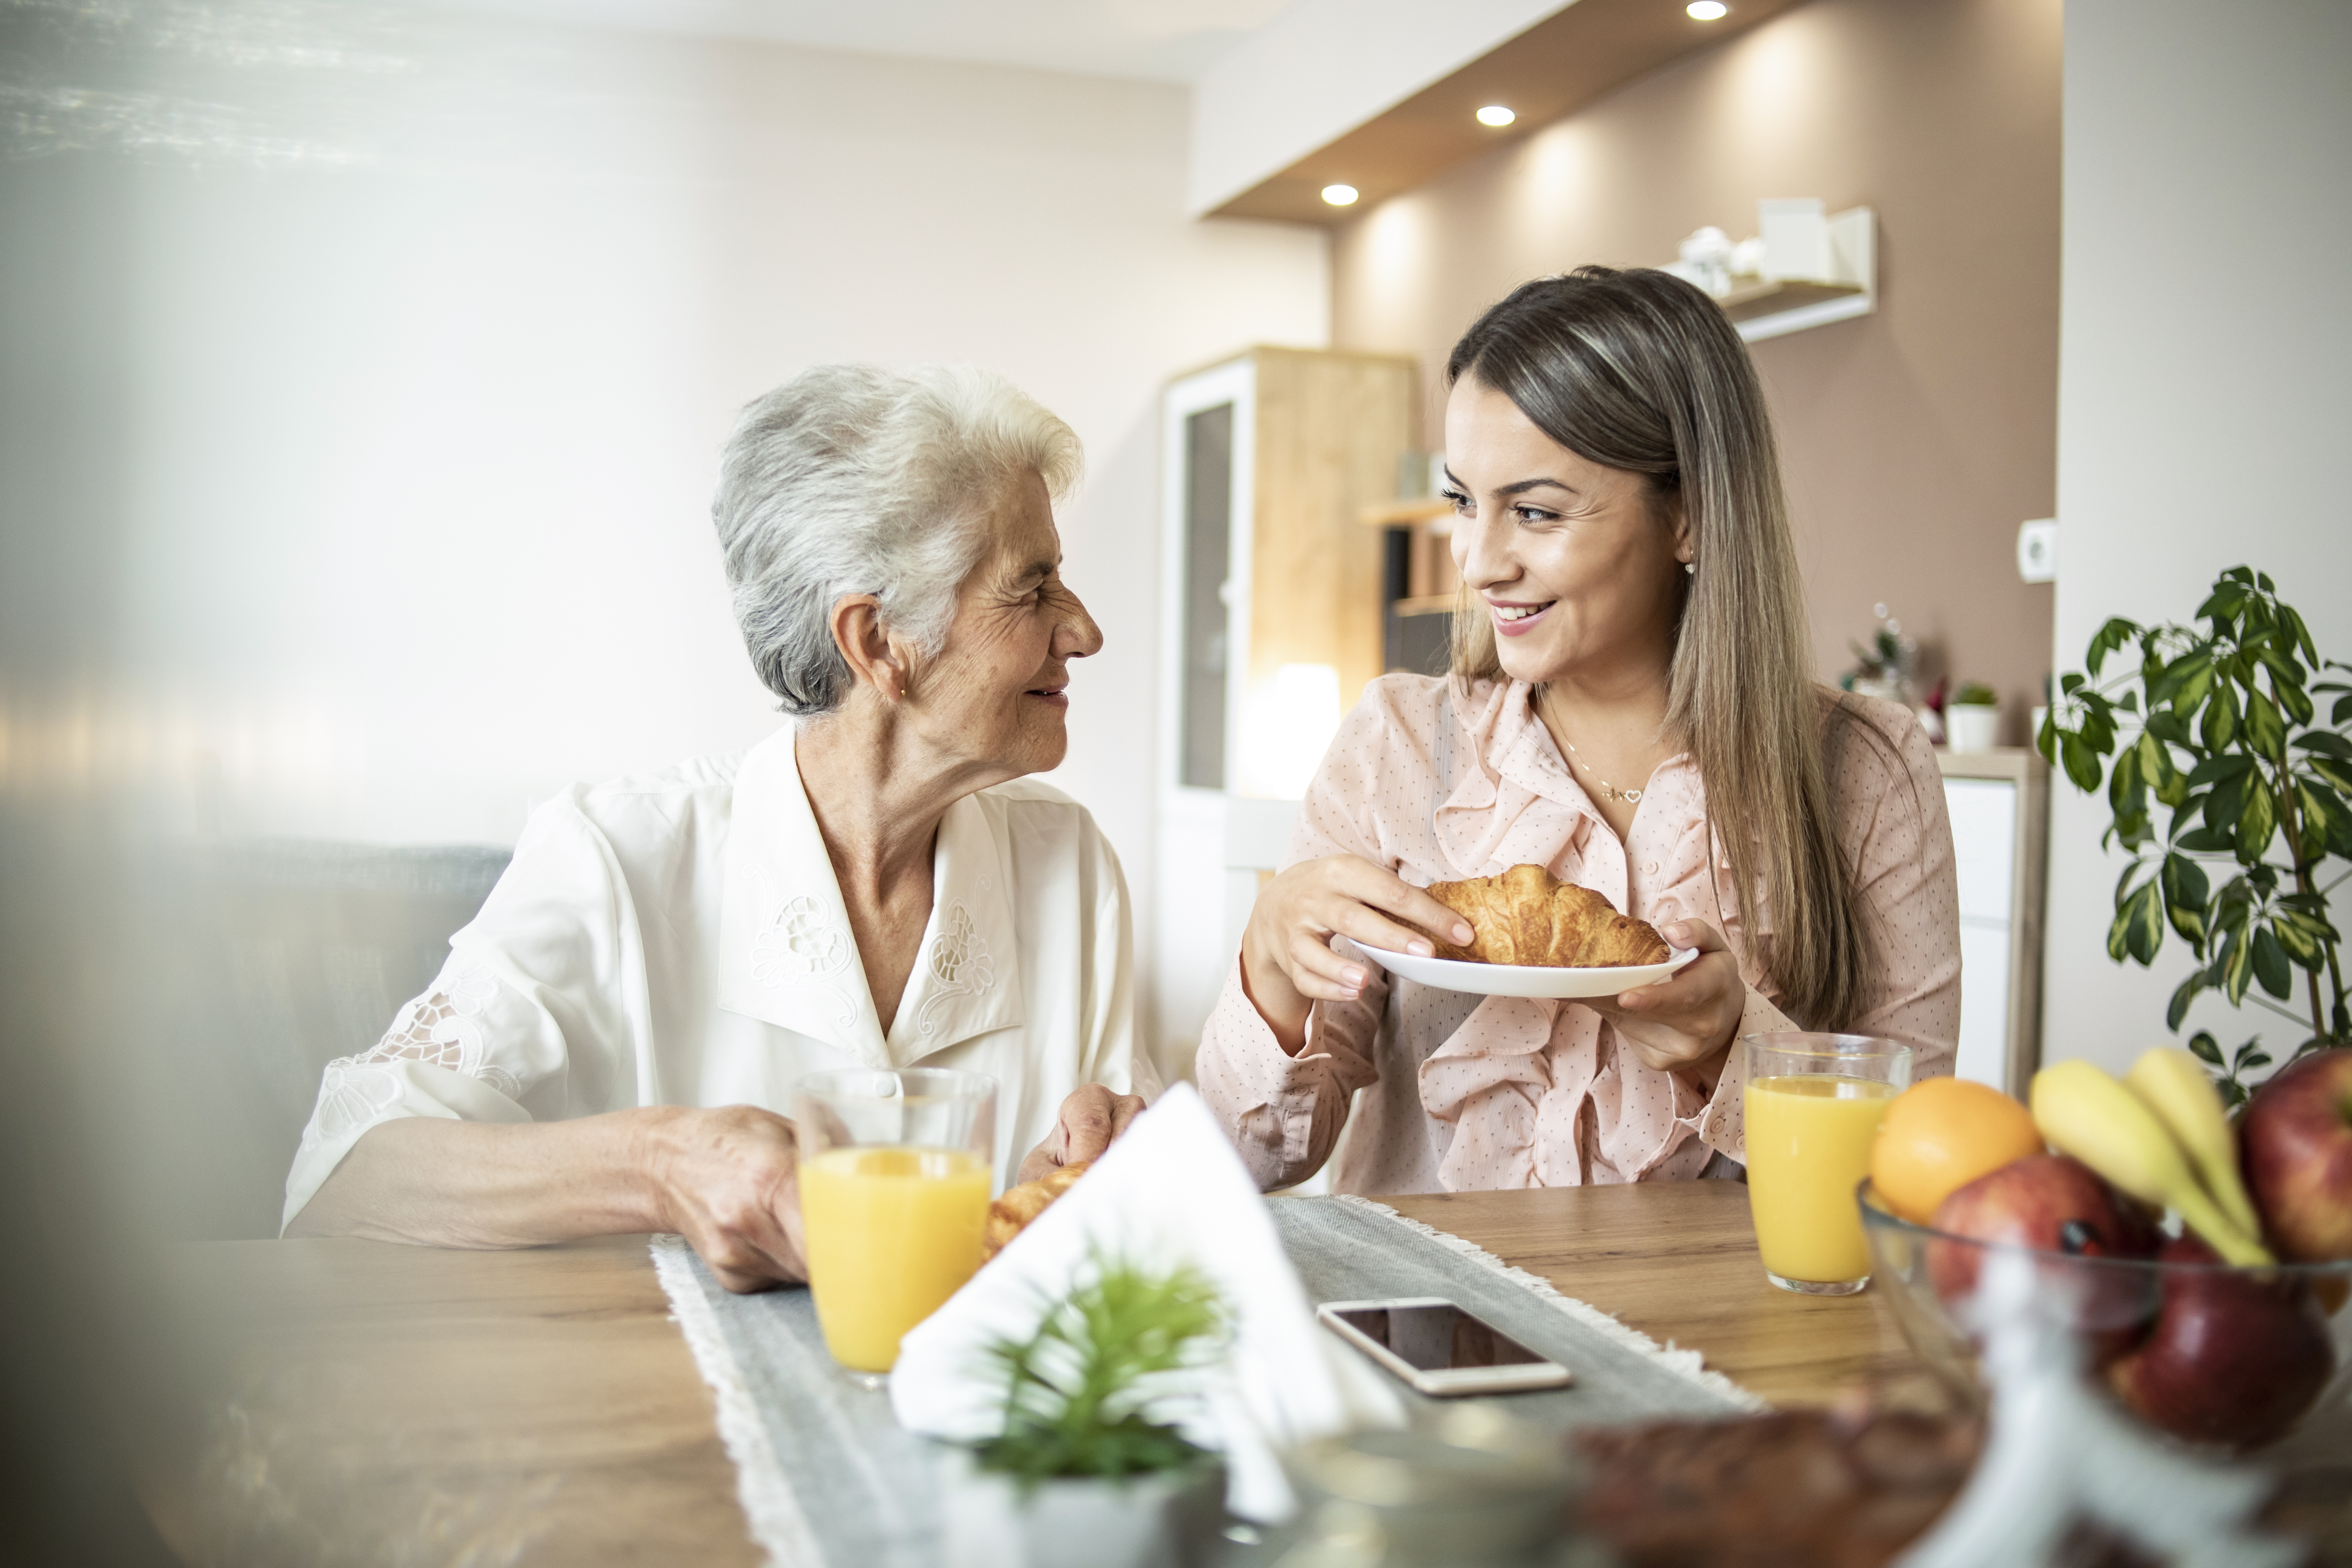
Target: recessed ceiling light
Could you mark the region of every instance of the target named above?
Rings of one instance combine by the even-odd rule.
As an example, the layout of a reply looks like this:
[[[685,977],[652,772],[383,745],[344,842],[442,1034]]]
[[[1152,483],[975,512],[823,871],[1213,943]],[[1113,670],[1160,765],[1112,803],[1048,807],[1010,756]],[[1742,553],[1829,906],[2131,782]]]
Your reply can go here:
[[[1360,194],[1356,187],[1344,184],[1332,184],[1324,187],[1321,192],[1321,199],[1330,205],[1344,206],[1357,202]]]
[[[1476,112],[1476,119],[1483,124],[1492,127],[1499,127],[1510,125],[1516,119],[1515,111],[1507,107],[1497,105],[1490,105],[1479,109]]]
[[[1685,8],[1687,16],[1702,22],[1720,19],[1728,14],[1728,6],[1720,0],[1693,0]]]

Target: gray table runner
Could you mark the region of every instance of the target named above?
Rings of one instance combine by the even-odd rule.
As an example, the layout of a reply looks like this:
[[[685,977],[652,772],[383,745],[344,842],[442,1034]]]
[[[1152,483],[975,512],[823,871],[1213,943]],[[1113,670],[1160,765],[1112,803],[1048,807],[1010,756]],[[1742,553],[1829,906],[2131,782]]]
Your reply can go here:
[[[727,1292],[680,1239],[657,1237],[652,1252],[657,1272],[702,1374],[716,1394],[719,1431],[738,1471],[739,1495],[758,1544],[782,1568],[931,1568],[939,1560],[939,1447],[898,1427],[886,1394],[859,1389],[837,1371],[825,1350],[807,1290],[794,1289],[745,1297]],[[1513,1414],[1555,1428],[1661,1418],[1719,1416],[1763,1407],[1759,1400],[1701,1366],[1698,1352],[1664,1347],[1458,1238],[1443,1235],[1359,1197],[1272,1200],[1270,1206],[1286,1248],[1312,1301],[1401,1296],[1444,1296],[1574,1371],[1577,1384],[1565,1390],[1507,1396]],[[1400,1387],[1409,1404],[1433,1404]]]

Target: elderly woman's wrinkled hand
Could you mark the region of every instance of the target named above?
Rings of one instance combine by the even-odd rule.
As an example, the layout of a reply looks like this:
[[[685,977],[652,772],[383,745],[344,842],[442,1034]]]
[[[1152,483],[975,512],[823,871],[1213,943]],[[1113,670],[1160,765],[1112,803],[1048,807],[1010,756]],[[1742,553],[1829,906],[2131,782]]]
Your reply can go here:
[[[676,1109],[653,1124],[647,1164],[667,1227],[683,1236],[727,1289],[741,1294],[805,1281],[806,1263],[797,1186],[796,1141],[793,1122],[768,1110],[741,1105],[711,1110]]]
[[[1016,1178],[1021,1182],[1034,1181],[1065,1165],[1090,1161],[1100,1154],[1124,1131],[1146,1104],[1139,1096],[1118,1094],[1101,1084],[1083,1084],[1064,1100],[1055,1130],[1024,1158]]]

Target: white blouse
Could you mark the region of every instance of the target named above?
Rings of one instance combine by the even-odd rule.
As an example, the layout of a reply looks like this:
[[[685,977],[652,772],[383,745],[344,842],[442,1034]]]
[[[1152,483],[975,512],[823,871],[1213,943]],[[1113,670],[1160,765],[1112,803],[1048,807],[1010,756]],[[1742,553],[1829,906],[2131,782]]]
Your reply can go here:
[[[828,857],[801,784],[789,728],[737,758],[695,760],[653,775],[568,789],[532,813],[509,865],[428,991],[403,1008],[374,1048],[329,1064],[288,1181],[284,1217],[289,1223],[367,1129],[403,1115],[509,1122],[550,1121],[643,1106],[753,1104],[789,1115],[793,1084],[814,1070],[920,1065],[982,1072],[997,1079],[996,1159],[1001,1183],[1053,1128],[1063,1099],[1087,1081],[1150,1098],[1160,1086],[1147,1055],[1135,1049],[1130,907],[1118,858],[1087,811],[1055,788],[1025,779],[978,792],[948,809],[936,839],[933,910],[892,1028],[881,1030]]]

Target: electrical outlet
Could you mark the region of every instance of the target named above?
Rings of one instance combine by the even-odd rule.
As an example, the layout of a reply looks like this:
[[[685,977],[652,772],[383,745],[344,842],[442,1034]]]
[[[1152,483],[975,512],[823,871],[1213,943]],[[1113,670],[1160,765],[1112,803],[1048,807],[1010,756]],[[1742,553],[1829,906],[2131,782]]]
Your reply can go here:
[[[2026,584],[2053,582],[2057,574],[2058,522],[2052,519],[2031,521],[2021,523],[2017,536],[2016,561],[2020,576]]]

